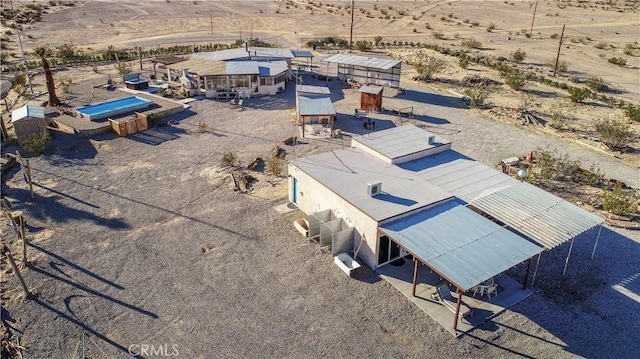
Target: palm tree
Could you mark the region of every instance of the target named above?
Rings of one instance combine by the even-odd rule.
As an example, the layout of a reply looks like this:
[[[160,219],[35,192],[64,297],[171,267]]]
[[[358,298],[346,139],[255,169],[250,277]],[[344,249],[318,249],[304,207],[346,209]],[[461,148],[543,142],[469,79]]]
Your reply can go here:
[[[57,106],[61,104],[61,102],[57,96],[55,92],[55,85],[48,61],[46,57],[51,55],[51,50],[45,45],[34,48],[34,53],[41,59],[43,68],[45,73],[47,89],[49,94],[48,106]]]

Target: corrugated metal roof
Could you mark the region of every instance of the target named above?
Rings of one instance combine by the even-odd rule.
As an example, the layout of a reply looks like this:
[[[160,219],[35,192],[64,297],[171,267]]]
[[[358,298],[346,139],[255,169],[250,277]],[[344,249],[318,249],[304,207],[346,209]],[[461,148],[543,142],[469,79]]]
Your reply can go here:
[[[432,156],[425,157],[412,161],[400,164],[399,166],[410,171],[415,172],[423,179],[451,193],[467,202],[473,201],[476,197],[490,193],[500,189],[518,184],[519,181],[495,169],[485,165],[465,155],[453,150],[448,150]]]
[[[419,176],[383,161],[358,148],[345,148],[292,160],[290,163],[304,172],[370,217],[377,221],[381,221],[451,198],[452,195],[423,180]],[[367,194],[368,183],[382,182],[382,194],[372,197]]]
[[[223,61],[216,61],[208,59],[199,58],[195,57],[191,57],[190,59],[185,61],[169,65],[166,66],[169,68],[178,71],[182,71],[183,68],[188,68],[190,73],[194,73],[201,76],[210,75],[225,75],[227,70],[227,64]]]
[[[313,115],[335,115],[336,113],[332,102],[330,98],[325,95],[308,95],[304,96],[298,96],[298,108],[300,115],[306,116]]]
[[[349,65],[366,67],[386,70],[398,65],[402,62],[398,60],[389,59],[375,58],[354,55],[342,54],[337,54],[324,59],[323,61],[332,63],[336,63]]]
[[[445,139],[438,136],[435,137],[435,141],[432,145],[427,142],[427,136],[434,135],[413,125],[405,125],[371,133],[366,135],[352,137],[354,147],[360,144],[373,150],[391,162],[406,156],[431,149],[439,146],[450,145],[451,141]]]
[[[363,93],[374,94],[378,94],[383,91],[383,87],[379,86],[363,85],[359,90],[359,92]]]
[[[543,248],[527,240],[472,211],[454,199],[401,220],[381,226],[381,229],[412,254],[431,267],[456,286],[465,291],[486,280],[493,277],[541,252]]]
[[[327,87],[322,86],[318,86],[304,85],[299,84],[297,85],[296,86],[296,92],[300,94],[304,93],[311,94],[323,94],[330,95],[330,89]]]
[[[195,53],[192,57],[212,60],[225,61],[238,59],[259,57],[260,58],[281,58],[289,59],[294,57],[294,56],[290,49],[284,48],[270,48],[250,47],[248,48],[249,52],[243,47],[238,48],[209,52]]]
[[[283,73],[284,72],[288,71],[288,65],[286,61],[268,61],[270,62],[262,61],[257,62],[258,65],[260,76],[275,76]]]
[[[568,240],[573,238],[590,229],[603,223],[602,218],[529,183],[523,182],[510,187],[505,188],[475,199],[470,203],[481,210],[549,249],[559,245]]]
[[[294,57],[299,58],[313,58],[314,56],[310,51],[298,50],[295,50],[291,51]]]
[[[242,75],[259,74],[260,72],[258,67],[258,63],[255,61],[227,61],[226,64],[226,75]]]
[[[11,122],[15,122],[27,118],[45,118],[44,109],[43,107],[31,105],[25,105],[13,111],[12,110]]]

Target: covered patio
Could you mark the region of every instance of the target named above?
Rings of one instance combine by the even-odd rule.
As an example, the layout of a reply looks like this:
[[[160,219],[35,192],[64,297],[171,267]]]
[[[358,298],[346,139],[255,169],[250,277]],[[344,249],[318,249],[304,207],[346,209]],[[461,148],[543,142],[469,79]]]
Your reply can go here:
[[[530,291],[526,290],[529,274],[528,270],[522,285],[502,273],[508,269],[527,260],[529,270],[531,266],[531,258],[540,253],[543,247],[533,243],[504,227],[467,208],[461,201],[454,199],[409,216],[381,225],[379,230],[413,258],[413,270],[388,265],[377,268],[380,274],[454,335],[460,335],[529,295]],[[481,294],[474,297],[465,296],[465,292],[470,296],[479,284],[491,279],[494,283],[495,292],[493,298],[484,298]],[[447,306],[443,300],[433,297],[439,285],[446,284],[445,291],[454,297],[455,305]],[[472,313],[461,318],[466,305]],[[421,264],[427,266],[429,270],[420,270]]]

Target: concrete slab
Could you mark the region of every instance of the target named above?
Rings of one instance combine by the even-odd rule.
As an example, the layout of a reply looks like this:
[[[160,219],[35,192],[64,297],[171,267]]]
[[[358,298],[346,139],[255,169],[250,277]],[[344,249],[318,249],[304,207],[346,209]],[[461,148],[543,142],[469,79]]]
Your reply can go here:
[[[288,202],[287,203],[281,204],[273,207],[273,209],[277,212],[281,214],[285,214],[294,211],[298,210],[298,208],[294,203]]]
[[[457,330],[453,330],[454,318],[454,313],[439,302],[437,298],[433,298],[438,286],[447,282],[423,264],[419,264],[419,272],[416,290],[416,297],[412,296],[412,287],[414,264],[413,260],[404,258],[404,264],[397,266],[388,264],[375,270],[385,279],[449,332],[455,336],[460,336],[518,302],[531,295],[532,291],[528,289],[523,290],[520,283],[503,273],[493,278],[498,287],[497,295],[490,297],[477,295],[473,297],[473,292],[469,292],[463,295],[462,302],[472,310],[472,315],[458,321]],[[457,298],[455,287],[449,286],[453,296]]]

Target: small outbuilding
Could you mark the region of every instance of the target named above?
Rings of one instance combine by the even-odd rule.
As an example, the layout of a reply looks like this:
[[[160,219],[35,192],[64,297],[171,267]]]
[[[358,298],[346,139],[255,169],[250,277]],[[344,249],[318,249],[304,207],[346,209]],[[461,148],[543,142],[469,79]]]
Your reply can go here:
[[[382,108],[383,86],[377,86],[365,85],[360,88],[359,92],[361,93],[361,102],[360,109],[367,111],[378,111]]]
[[[47,124],[44,112],[44,108],[38,106],[26,105],[12,112],[11,123],[13,124],[18,141],[22,141],[33,135],[40,135],[47,131]]]
[[[298,122],[301,137],[318,136],[331,136],[333,132],[333,128],[336,115],[330,96],[330,91],[328,87],[301,85],[297,85],[296,107],[297,107]]]

